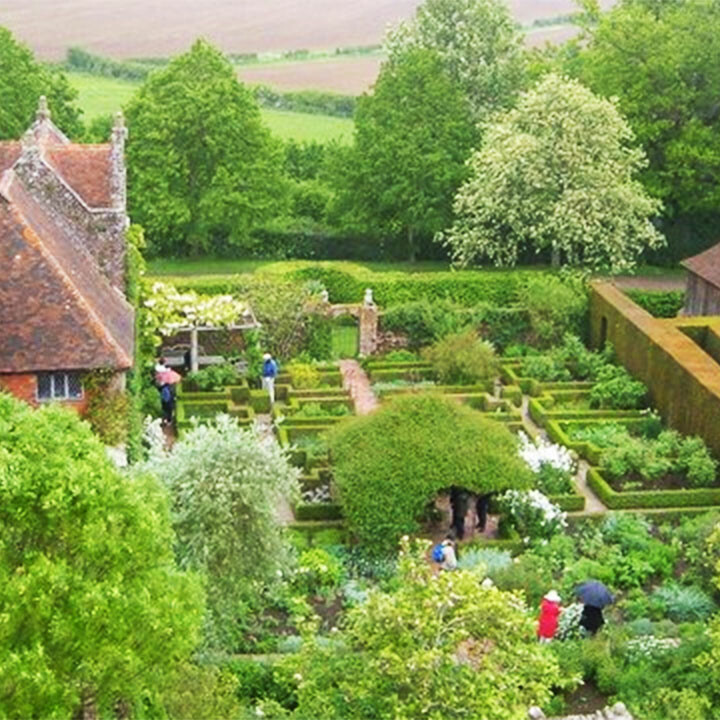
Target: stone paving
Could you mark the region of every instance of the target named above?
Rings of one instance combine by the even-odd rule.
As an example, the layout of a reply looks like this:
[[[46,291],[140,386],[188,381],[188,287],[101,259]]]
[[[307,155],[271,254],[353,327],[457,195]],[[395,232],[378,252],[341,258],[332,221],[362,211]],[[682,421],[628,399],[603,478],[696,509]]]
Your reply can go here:
[[[583,715],[572,715],[561,718],[549,718],[548,720],[633,720],[633,718],[627,710],[623,703],[619,702],[611,707],[594,713]],[[547,720],[545,715],[540,709],[535,707],[530,709],[527,717],[531,720]]]

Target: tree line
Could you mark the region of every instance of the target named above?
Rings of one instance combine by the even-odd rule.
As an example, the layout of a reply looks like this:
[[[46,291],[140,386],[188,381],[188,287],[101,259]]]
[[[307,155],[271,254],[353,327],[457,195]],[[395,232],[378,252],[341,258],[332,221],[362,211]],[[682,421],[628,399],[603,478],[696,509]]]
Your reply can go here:
[[[353,143],[281,143],[263,127],[256,96],[237,80],[231,62],[204,40],[147,77],[126,109],[131,134],[128,149],[130,214],[147,231],[149,251],[157,255],[326,255],[331,249],[365,258],[448,257],[462,264],[490,261],[500,265],[537,260],[622,270],[641,257],[672,262],[709,244],[717,219],[720,165],[718,96],[720,7],[710,0],[623,0],[604,13],[593,0],[582,0],[579,36],[563,45],[528,51],[506,5],[500,0],[426,0],[414,17],[390,31],[385,40],[386,57],[374,87],[355,102]],[[17,138],[30,121],[38,93],[48,94],[57,121],[72,137],[94,137],[107,130],[105,121],[83,131],[73,92],[60,72],[41,66],[5,30],[0,38],[0,55],[21,60],[22,72],[9,72],[0,83],[0,97],[22,95],[22,102],[2,103],[0,133]]]

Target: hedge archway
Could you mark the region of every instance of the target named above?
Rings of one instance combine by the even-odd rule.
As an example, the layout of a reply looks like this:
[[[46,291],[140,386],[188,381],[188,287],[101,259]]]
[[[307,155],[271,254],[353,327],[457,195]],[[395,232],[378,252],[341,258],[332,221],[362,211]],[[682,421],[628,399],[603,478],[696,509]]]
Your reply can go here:
[[[528,487],[531,481],[530,470],[518,456],[516,439],[506,427],[453,400],[434,394],[412,394],[396,398],[369,415],[353,418],[331,430],[329,442],[335,479],[349,529],[363,545],[377,552],[394,550],[401,535],[418,532],[418,520],[427,504],[439,491],[455,484],[473,492],[481,493]]]

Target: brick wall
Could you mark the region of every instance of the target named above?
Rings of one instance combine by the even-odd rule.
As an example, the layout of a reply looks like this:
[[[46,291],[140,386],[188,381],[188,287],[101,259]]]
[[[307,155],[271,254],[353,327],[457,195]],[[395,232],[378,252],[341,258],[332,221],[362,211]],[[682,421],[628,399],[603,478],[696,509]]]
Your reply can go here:
[[[16,374],[0,374],[0,389],[8,392],[19,399],[24,401],[31,405],[35,406],[39,405],[37,398],[37,379],[35,374],[30,373]],[[72,400],[62,401],[63,405],[74,410],[83,416],[87,408],[87,393],[83,393],[83,397],[78,400]],[[123,372],[118,375],[124,377]]]
[[[618,359],[632,375],[644,382],[649,388],[653,403],[669,426],[686,434],[701,436],[716,455],[720,455],[720,366],[699,346],[671,322],[655,319],[610,283],[593,283],[590,301],[591,341],[596,348],[608,340],[613,344]]]

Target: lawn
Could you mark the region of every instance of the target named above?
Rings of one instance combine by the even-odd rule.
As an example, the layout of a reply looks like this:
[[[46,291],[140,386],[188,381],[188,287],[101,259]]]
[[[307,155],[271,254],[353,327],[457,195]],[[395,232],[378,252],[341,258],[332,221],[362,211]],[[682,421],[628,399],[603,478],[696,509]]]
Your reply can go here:
[[[337,139],[342,142],[349,142],[352,136],[353,124],[351,119],[312,114],[266,109],[261,109],[263,119],[273,134],[283,139],[328,141]],[[68,73],[68,78],[72,86],[77,89],[79,96],[78,102],[84,113],[85,121],[91,120],[99,116],[112,114],[126,105],[140,84],[125,80],[78,73]]]

